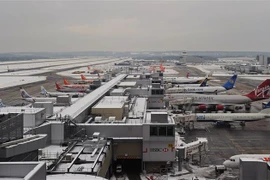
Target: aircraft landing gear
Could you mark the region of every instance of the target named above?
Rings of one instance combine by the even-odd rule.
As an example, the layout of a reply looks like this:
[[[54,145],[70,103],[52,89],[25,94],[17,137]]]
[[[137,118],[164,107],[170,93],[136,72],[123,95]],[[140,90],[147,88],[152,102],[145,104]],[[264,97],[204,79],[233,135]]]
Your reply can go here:
[[[240,126],[244,127],[245,126],[245,122],[243,121],[241,121],[240,124]]]

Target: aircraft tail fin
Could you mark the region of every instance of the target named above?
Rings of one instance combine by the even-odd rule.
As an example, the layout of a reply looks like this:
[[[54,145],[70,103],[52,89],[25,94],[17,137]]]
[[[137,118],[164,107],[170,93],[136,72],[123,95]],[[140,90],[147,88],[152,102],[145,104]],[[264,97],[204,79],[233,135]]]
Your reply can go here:
[[[85,76],[82,74],[81,75],[81,79],[83,80],[87,80]]]
[[[57,91],[58,90],[62,88],[56,81],[55,83]]]
[[[91,66],[86,67],[88,68],[89,71],[91,68]]]
[[[64,77],[63,80],[65,85],[70,85],[70,84]]]
[[[266,79],[266,80],[262,82],[262,83],[249,93],[244,95],[245,96],[246,96],[253,100],[264,99],[265,99],[270,97],[269,93],[270,85],[270,79]]]
[[[33,98],[22,88],[20,88],[21,97],[24,98]]]
[[[237,75],[233,75],[223,86],[226,90],[232,89],[233,88],[237,78]]]
[[[207,84],[208,78],[205,78],[200,85],[200,87],[204,87],[208,85]]]
[[[6,104],[5,106],[1,99],[0,98],[0,109],[2,107],[6,107]]]
[[[186,76],[186,78],[189,78],[190,74],[191,73],[187,73]]]
[[[41,87],[41,94],[46,95],[48,94],[47,90],[42,86]]]

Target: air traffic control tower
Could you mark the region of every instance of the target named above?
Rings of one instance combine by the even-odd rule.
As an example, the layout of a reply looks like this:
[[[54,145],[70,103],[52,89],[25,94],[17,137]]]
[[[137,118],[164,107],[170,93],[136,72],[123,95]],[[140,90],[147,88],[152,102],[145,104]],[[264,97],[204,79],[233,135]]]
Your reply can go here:
[[[185,51],[182,52],[183,64],[186,64],[187,52]]]

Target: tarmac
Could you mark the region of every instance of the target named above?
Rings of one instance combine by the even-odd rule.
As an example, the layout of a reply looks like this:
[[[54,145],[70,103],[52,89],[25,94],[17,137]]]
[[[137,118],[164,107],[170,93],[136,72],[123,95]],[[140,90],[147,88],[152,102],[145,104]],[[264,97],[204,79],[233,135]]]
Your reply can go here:
[[[208,147],[209,151],[205,153],[202,157],[201,166],[218,165],[222,165],[224,161],[234,155],[243,153],[247,154],[252,153],[259,154],[263,153],[265,154],[270,153],[270,144],[268,143],[270,131],[270,118],[265,120],[255,121],[246,123],[245,127],[240,126],[239,123],[232,123],[230,128],[226,127],[217,127],[215,124],[207,122],[208,123],[195,123],[194,129],[184,131],[187,132],[183,135],[186,143],[196,140],[197,137],[206,137],[208,140]],[[228,94],[242,94],[247,93],[252,90],[258,85],[260,84],[260,81],[251,80],[238,78],[235,85],[235,89],[228,91],[227,95]],[[176,67],[175,70],[177,70],[181,76],[185,76],[186,73],[189,72],[191,76],[204,76],[206,74],[195,68],[180,67]],[[252,102],[251,112],[259,112],[262,108],[262,101]],[[218,77],[215,79],[220,79],[220,82],[209,82],[209,84],[222,84],[228,79],[225,77]],[[237,174],[239,172],[237,171],[232,172]]]

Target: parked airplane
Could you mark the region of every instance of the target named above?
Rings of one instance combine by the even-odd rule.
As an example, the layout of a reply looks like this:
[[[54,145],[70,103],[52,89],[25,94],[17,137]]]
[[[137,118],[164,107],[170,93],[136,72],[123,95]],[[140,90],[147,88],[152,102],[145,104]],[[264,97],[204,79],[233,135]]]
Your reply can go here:
[[[182,99],[191,98],[192,100],[192,104],[197,105],[205,104],[212,105],[222,105],[243,104],[247,104],[256,101],[269,98],[270,97],[269,93],[270,85],[270,79],[266,79],[266,80],[249,93],[244,95],[210,95],[191,93],[186,93],[170,94],[166,94],[164,100],[178,100]]]
[[[42,85],[41,87],[41,94],[42,94],[48,97],[54,97],[66,95],[70,95],[72,97],[82,97],[86,94],[82,93],[77,92],[79,93],[73,92],[50,92],[46,90]]]
[[[189,73],[187,73],[186,77],[163,77],[164,83],[180,84],[198,84],[203,83],[201,82],[205,80],[205,78],[208,78],[208,80],[212,80],[209,74],[206,75],[206,77],[189,77]]]
[[[216,125],[224,124],[228,124],[232,122],[240,122],[240,125],[244,126],[246,121],[247,122],[256,121],[264,119],[270,117],[270,109],[268,108],[269,109],[264,109],[257,113],[197,113],[195,114],[197,122],[215,122],[218,124]]]
[[[235,155],[230,157],[229,160],[225,160],[223,164],[226,168],[238,169],[240,165],[240,158],[247,158],[256,159],[260,160],[260,159],[264,161],[269,162],[270,158],[270,154],[238,154],[240,155]]]
[[[35,102],[51,102],[55,103],[56,102],[56,98],[40,97],[33,97],[28,94],[23,88],[20,88],[20,91],[22,99],[28,102],[34,103]]]
[[[83,87],[83,86],[79,88],[80,87],[64,87],[60,86],[57,82],[55,82],[56,88],[57,91],[62,92],[74,92],[87,93],[91,91],[87,88]]]
[[[170,88],[165,92],[169,94],[176,93],[202,93],[204,94],[209,93],[213,93],[217,94],[217,93],[229,90],[233,88],[237,78],[237,75],[233,75],[223,86],[219,86],[203,87],[189,87],[191,86],[183,87],[178,87]]]
[[[174,86],[175,88],[178,87],[188,87],[186,86],[193,87],[204,87],[208,86],[207,81],[208,83],[208,78],[205,78],[202,82],[201,84],[178,84]]]
[[[74,89],[89,89],[89,85],[79,84],[72,84],[68,82],[64,77],[63,79],[64,83],[64,87],[66,87]]]
[[[87,79],[82,73],[81,75],[81,81],[88,83],[93,83],[94,79],[90,79]],[[98,78],[94,78],[96,79],[99,79],[100,77],[99,73],[98,76]]]

